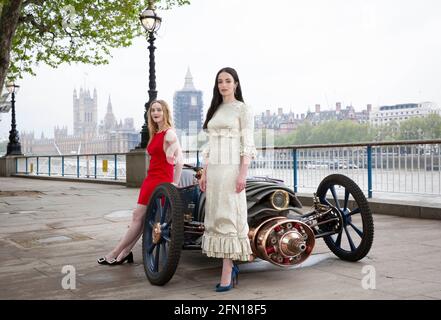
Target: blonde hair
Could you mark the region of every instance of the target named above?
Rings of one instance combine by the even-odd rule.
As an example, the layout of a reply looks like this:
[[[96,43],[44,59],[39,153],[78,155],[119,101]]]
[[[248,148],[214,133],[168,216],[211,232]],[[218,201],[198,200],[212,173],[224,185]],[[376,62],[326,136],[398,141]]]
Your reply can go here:
[[[153,104],[158,103],[161,105],[163,113],[164,121],[164,126],[167,130],[167,128],[172,128],[173,126],[173,122],[169,106],[168,105],[164,100],[154,100],[150,103],[148,111],[148,121],[149,139],[148,144],[150,143],[153,137],[159,130],[158,124],[154,122],[151,114],[152,106]]]

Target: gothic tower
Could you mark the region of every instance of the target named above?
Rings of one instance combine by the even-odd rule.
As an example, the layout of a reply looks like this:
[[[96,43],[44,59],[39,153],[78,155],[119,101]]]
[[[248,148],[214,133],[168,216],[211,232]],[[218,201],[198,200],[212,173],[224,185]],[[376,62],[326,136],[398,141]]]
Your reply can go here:
[[[74,136],[86,136],[91,137],[96,136],[97,132],[97,92],[94,88],[93,97],[91,95],[89,89],[80,88],[79,96],[77,98],[77,93],[75,88],[73,94],[73,101],[74,123]]]
[[[107,112],[104,118],[104,132],[108,132],[114,130],[117,122],[115,117],[113,113],[112,106],[111,102],[110,95],[109,96],[107,108]]]
[[[194,87],[192,76],[189,67],[186,74],[184,86],[182,90],[175,92],[174,96],[173,107],[175,127],[183,132],[195,134],[201,130],[202,126],[203,111],[202,92]]]

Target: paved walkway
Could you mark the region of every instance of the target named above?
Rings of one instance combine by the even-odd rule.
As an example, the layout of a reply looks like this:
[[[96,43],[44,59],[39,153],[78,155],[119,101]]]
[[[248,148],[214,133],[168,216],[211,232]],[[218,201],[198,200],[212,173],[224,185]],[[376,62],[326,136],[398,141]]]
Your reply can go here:
[[[239,287],[222,295],[213,291],[214,284],[218,282],[221,268],[220,260],[206,258],[197,251],[184,251],[177,272],[171,281],[164,287],[151,286],[145,276],[142,263],[140,241],[134,249],[135,264],[110,267],[97,265],[96,258],[111,249],[124,233],[130,221],[131,210],[135,207],[138,190],[116,185],[106,185],[0,177],[0,299],[297,299],[441,299],[441,220],[405,218],[385,215],[374,215],[375,227],[375,240],[371,251],[367,257],[356,263],[343,262],[332,254],[320,239],[312,256],[300,267],[284,270],[263,261],[241,265],[241,277]],[[76,274],[76,289],[62,289],[63,278],[62,267],[69,265],[74,266]],[[362,289],[363,267],[368,271],[375,271],[375,289]]]

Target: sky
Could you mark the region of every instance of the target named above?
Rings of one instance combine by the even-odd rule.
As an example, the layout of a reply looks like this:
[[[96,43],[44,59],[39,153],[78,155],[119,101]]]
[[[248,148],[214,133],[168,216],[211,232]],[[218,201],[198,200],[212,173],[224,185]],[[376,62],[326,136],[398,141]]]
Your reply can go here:
[[[216,73],[221,67],[230,66],[238,71],[245,101],[258,114],[268,109],[275,113],[278,108],[300,114],[315,109],[315,104],[320,104],[322,110],[333,110],[337,101],[344,107],[352,104],[356,110],[365,109],[367,104],[372,104],[374,109],[384,105],[413,102],[432,101],[441,106],[441,2],[437,0],[302,0],[191,0],[191,4],[158,13],[163,19],[155,44],[157,48],[155,54],[158,97],[165,100],[172,106],[174,92],[183,88],[186,71],[190,68],[196,89],[203,91],[204,117],[210,102]],[[130,48],[114,49],[109,65],[97,66],[78,64],[64,64],[55,69],[42,65],[35,68],[36,76],[26,76],[17,82],[21,86],[16,98],[17,130],[29,132],[33,131],[38,138],[43,131],[46,137],[53,137],[54,126],[67,126],[70,134],[73,130],[72,93],[75,88],[96,88],[98,93],[98,120],[104,119],[109,95],[112,101],[113,111],[117,119],[134,118],[136,128],[140,129],[143,122],[144,103],[148,100],[148,42],[141,36]],[[10,114],[0,114],[0,139],[7,139],[10,128]]]

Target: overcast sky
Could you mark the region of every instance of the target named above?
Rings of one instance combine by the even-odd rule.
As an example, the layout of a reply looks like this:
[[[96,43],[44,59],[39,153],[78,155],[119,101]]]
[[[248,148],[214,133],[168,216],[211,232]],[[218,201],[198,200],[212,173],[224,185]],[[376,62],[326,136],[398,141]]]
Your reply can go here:
[[[323,110],[334,108],[336,102],[342,102],[343,107],[351,104],[358,110],[364,109],[369,102],[375,108],[381,105],[426,101],[433,101],[441,105],[441,1],[437,0],[271,0],[191,0],[191,4],[165,12],[158,12],[164,19],[156,41],[156,66],[158,97],[172,104],[174,91],[182,89],[188,65],[193,75],[195,87],[203,91],[204,115],[210,102],[215,74],[224,66],[234,67],[239,73],[245,101],[253,107],[256,114],[268,109],[276,111],[279,106],[299,114],[314,109],[314,104],[320,104]],[[119,119],[133,116],[137,130],[143,124],[143,107],[148,98],[148,55],[146,39],[140,38],[129,48],[114,50],[110,64],[103,66],[63,65],[56,70],[42,65],[35,69],[37,77],[27,76],[18,83],[21,87],[16,99],[17,124],[19,131],[34,131],[38,138],[43,130],[46,136],[52,137],[54,125],[67,126],[72,134],[72,93],[74,88],[85,87],[98,90],[98,118],[103,120],[109,94],[112,100],[114,114]],[[1,114],[0,138],[6,138],[10,129],[10,114]]]

